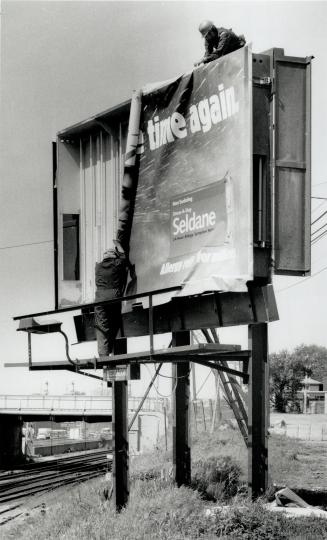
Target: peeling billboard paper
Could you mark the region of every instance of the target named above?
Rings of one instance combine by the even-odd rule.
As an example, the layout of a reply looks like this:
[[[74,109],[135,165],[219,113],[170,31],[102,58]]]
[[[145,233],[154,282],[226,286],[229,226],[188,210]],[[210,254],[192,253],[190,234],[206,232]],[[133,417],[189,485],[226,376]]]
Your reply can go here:
[[[137,278],[137,293],[164,289],[169,287],[182,286],[181,290],[168,296],[198,294],[208,291],[247,291],[246,282],[253,279],[252,190],[252,55],[250,49],[246,47],[203,66],[179,78],[160,85],[143,94],[140,127],[142,145],[130,245],[130,260],[135,266]]]

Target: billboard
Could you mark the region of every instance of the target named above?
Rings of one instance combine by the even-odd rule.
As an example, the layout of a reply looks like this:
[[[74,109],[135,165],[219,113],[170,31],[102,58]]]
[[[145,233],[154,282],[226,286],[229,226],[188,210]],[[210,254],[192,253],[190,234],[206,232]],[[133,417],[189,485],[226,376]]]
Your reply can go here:
[[[215,61],[199,67],[192,72],[143,94],[140,127],[142,145],[130,245],[130,260],[135,265],[137,280],[137,293],[183,285],[183,290],[177,294],[195,294],[215,290],[246,291],[246,282],[253,278],[252,200],[252,54],[246,47]]]

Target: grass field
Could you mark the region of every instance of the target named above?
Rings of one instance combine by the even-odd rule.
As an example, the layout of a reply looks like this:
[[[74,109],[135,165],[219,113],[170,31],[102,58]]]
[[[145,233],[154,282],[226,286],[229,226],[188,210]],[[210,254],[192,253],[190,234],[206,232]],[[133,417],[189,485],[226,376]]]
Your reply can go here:
[[[117,516],[114,511],[112,504],[102,500],[98,485],[93,484],[76,489],[42,515],[38,514],[25,520],[24,524],[8,527],[1,538],[8,540],[126,540],[180,540],[201,538],[208,540],[216,538],[230,539],[291,540],[323,540],[327,535],[326,521],[311,518],[294,521],[279,515],[275,515],[266,510],[260,502],[253,504],[239,497],[234,499],[227,511],[220,511],[211,517],[206,517],[206,510],[214,505],[202,500],[198,492],[183,487],[178,489],[170,483],[158,480],[134,481],[129,506]]]
[[[322,441],[317,438],[307,441],[308,426],[311,426],[311,433],[315,434],[315,428],[321,430],[322,426],[327,426],[327,415],[280,414],[272,412],[270,416],[270,425],[275,426],[284,421],[286,428],[279,430],[270,429],[270,434],[268,442],[269,479],[271,483],[297,488],[315,488],[320,487],[327,490],[327,441]],[[192,425],[193,429],[192,458],[194,460],[206,456],[221,454],[229,455],[240,463],[242,471],[242,480],[247,481],[247,452],[238,428],[232,429],[232,421],[230,425],[230,429],[216,432],[213,436],[209,436],[208,432],[204,432],[204,426],[199,415],[198,424],[198,432],[194,432],[194,421]],[[229,421],[233,418],[232,411],[224,404],[222,411],[223,419]],[[305,435],[302,439],[298,439],[293,436],[298,425],[307,427],[298,433]],[[286,436],[289,430],[292,437]]]
[[[241,486],[246,480],[247,456],[245,446],[238,431],[230,427],[213,435],[203,431],[192,436],[192,472],[194,485],[202,492],[185,487],[177,488],[170,477],[172,464],[170,452],[158,451],[131,459],[131,479],[130,500],[127,508],[117,516],[112,503],[103,497],[103,488],[109,485],[98,479],[75,488],[57,498],[53,496],[44,513],[37,510],[22,521],[5,525],[0,530],[0,538],[4,540],[144,540],[176,540],[201,538],[208,540],[216,538],[231,539],[322,540],[327,538],[327,521],[315,518],[292,519],[270,513],[260,500],[253,505],[243,494]],[[316,445],[272,435],[269,440],[270,470],[271,481],[291,487],[308,487],[327,486],[321,458],[325,453],[327,445]],[[205,511],[218,505],[211,501],[212,495],[218,497],[218,503],[229,506],[209,518]],[[221,474],[224,467],[228,474]],[[204,492],[210,496],[203,497]]]

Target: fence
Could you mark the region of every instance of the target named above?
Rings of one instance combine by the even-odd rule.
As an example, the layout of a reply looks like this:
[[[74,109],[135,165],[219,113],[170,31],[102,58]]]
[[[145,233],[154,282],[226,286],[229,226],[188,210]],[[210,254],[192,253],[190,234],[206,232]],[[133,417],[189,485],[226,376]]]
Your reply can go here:
[[[295,438],[303,440],[312,441],[327,441],[327,424],[317,424],[307,423],[305,424],[291,424],[284,426],[278,427],[274,427],[270,428],[270,432],[286,436],[291,438]]]
[[[224,398],[223,398],[218,402],[213,399],[202,400],[202,399],[193,400],[190,404],[191,408],[191,420],[195,432],[210,431],[215,427],[216,427],[223,421],[230,421],[233,425],[236,421],[232,411]]]

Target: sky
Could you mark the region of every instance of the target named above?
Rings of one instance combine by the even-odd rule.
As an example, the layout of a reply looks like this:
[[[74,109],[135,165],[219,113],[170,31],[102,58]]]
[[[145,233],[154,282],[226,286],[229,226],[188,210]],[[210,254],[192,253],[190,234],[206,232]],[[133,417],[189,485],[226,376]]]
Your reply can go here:
[[[67,373],[30,373],[25,369],[3,368],[4,362],[27,362],[27,336],[17,332],[13,316],[54,309],[52,205],[52,167],[51,142],[59,131],[130,98],[132,91],[152,82],[169,79],[191,70],[194,62],[203,55],[203,45],[197,28],[202,19],[211,19],[219,26],[223,26],[245,35],[254,52],[261,52],[273,47],[284,48],[286,54],[293,56],[315,56],[312,65],[312,196],[312,222],[327,209],[327,169],[325,157],[327,145],[327,102],[326,98],[327,74],[326,50],[327,2],[231,2],[93,2],[65,1],[18,2],[1,0],[1,127],[0,226],[0,393],[16,393],[43,392],[47,381],[50,393],[70,392],[73,380],[79,389],[89,392],[96,388],[94,383]],[[312,276],[306,279],[299,277],[274,277],[274,284],[280,320],[269,325],[269,348],[272,353],[285,348],[291,349],[302,343],[327,346],[327,235],[312,245]],[[246,328],[222,330],[220,339],[246,345]],[[44,343],[35,349],[40,359],[52,349],[51,342]],[[207,375],[206,370],[198,370],[197,383],[199,388]],[[142,383],[134,383],[134,392],[140,392],[149,377],[147,372]],[[169,380],[160,379],[160,387],[165,394],[169,393]],[[213,390],[213,381],[202,389],[206,398]],[[318,222],[321,227],[327,222],[327,215]]]

